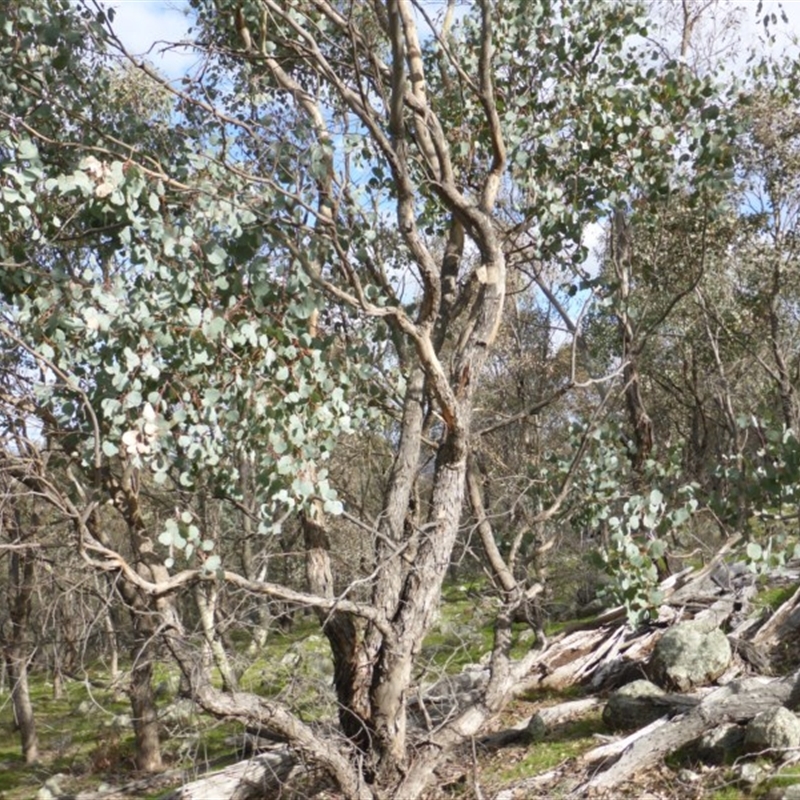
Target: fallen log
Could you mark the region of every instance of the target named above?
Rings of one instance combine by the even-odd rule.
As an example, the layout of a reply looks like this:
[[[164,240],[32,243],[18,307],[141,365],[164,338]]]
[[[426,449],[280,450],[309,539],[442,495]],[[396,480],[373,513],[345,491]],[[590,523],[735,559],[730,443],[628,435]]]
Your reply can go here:
[[[800,587],[790,598],[784,602],[770,618],[758,630],[752,640],[753,644],[768,651],[773,650],[789,635],[795,634],[800,626]]]
[[[668,718],[664,716],[652,722],[646,726],[624,737],[618,738],[598,746],[583,754],[579,760],[579,764],[584,767],[609,764],[616,760],[637,741],[648,736],[668,723]]]
[[[293,755],[284,747],[234,764],[221,770],[185,784],[168,795],[164,800],[218,800],[222,798],[229,800],[261,800],[265,797],[275,797],[282,786],[302,769]]]
[[[517,693],[531,687],[565,688],[579,684],[590,685],[596,689],[623,683],[636,671],[640,677],[656,642],[673,622],[693,618],[710,629],[728,624],[736,648],[755,665],[758,651],[750,643],[757,630],[765,641],[796,625],[800,593],[782,606],[773,621],[755,625],[741,617],[749,608],[750,577],[733,574],[715,575],[730,544],[711,563],[697,573],[686,570],[661,584],[664,600],[654,623],[634,631],[627,625],[624,608],[611,609],[590,623],[579,624],[552,639],[547,649],[529,657],[525,669],[532,665],[528,680],[516,688]],[[594,774],[579,786],[581,770],[565,772],[560,791],[574,790],[573,797],[614,788],[724,721],[746,721],[764,709],[800,702],[797,674],[781,680],[754,679],[734,681],[705,695],[667,695],[642,701],[664,708],[663,718],[623,739],[593,749],[578,762]],[[169,796],[169,800],[212,800],[222,797],[245,800],[277,795],[281,786],[304,771],[285,749],[270,751],[184,785]],[[479,699],[489,677],[489,668],[477,666],[424,688],[409,701],[410,730],[429,732]],[[499,746],[524,736],[532,737],[595,707],[599,702],[592,698],[540,711],[529,723],[478,740],[484,746]],[[544,775],[530,780],[530,790],[547,782]]]
[[[536,740],[544,737],[555,727],[583,717],[603,705],[603,701],[594,697],[565,702],[554,706],[541,709],[531,717],[525,729],[527,736],[531,739]]]
[[[168,789],[184,776],[185,771],[181,769],[172,769],[118,786],[80,791],[74,796],[74,800],[128,800],[132,798],[138,798]]]
[[[637,773],[654,766],[667,756],[700,737],[707,731],[725,722],[746,722],[762,711],[780,706],[796,706],[800,696],[798,689],[799,671],[787,677],[780,679],[751,678],[733,682],[711,692],[693,709],[666,722],[662,720],[624,740],[624,749],[618,759],[604,771],[598,773],[575,790],[572,796],[583,797],[593,792],[607,791],[629,781]],[[583,757],[588,762],[609,757],[609,746],[604,744],[599,753],[591,751]]]

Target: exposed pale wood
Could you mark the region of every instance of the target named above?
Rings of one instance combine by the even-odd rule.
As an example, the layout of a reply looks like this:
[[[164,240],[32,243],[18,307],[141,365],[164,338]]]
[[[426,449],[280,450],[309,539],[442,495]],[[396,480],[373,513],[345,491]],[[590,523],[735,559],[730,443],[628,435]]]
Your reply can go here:
[[[164,800],[262,800],[267,797],[277,797],[282,785],[296,777],[304,769],[285,747],[234,764],[185,783],[165,796]],[[123,800],[142,797],[186,779],[186,771],[176,769],[123,785],[102,790],[81,792],[76,796],[76,800]]]
[[[119,786],[106,788],[99,790],[90,790],[82,791],[74,796],[74,800],[128,800],[132,798],[139,798],[161,790],[165,790],[174,785],[185,777],[185,770],[179,769],[173,769]]]
[[[628,735],[603,744],[587,752],[579,759],[579,763],[585,766],[601,764],[617,759],[624,752],[640,739],[645,738],[668,723],[667,717],[663,717],[654,721],[648,725]]]
[[[733,682],[708,694],[696,708],[670,721],[638,731],[632,739],[623,740],[624,749],[617,761],[604,771],[600,772],[575,790],[573,796],[585,797],[592,792],[610,790],[633,778],[635,774],[656,765],[666,756],[698,738],[705,732],[724,722],[749,720],[763,710],[788,704],[792,699],[799,672],[787,678],[771,680],[756,678]],[[593,759],[589,753],[587,760]],[[608,750],[603,756],[608,757]]]
[[[796,632],[800,624],[800,586],[791,597],[781,605],[768,621],[758,630],[752,640],[754,645],[770,648],[774,647],[789,631]]]
[[[525,789],[533,793],[557,785],[559,793],[580,797],[611,791],[716,726],[729,720],[746,721],[762,710],[781,705],[798,706],[797,674],[783,679],[754,678],[734,681],[723,687],[687,695],[673,694],[643,699],[642,703],[662,705],[665,716],[632,734],[592,749],[571,766],[526,780]],[[737,622],[747,610],[747,587],[732,587],[728,590],[710,581],[711,565],[699,573],[684,572],[661,585],[666,598],[654,625],[635,631],[628,627],[618,608],[601,616],[594,624],[582,625],[553,638],[547,650],[539,654],[527,685],[564,688],[580,684],[601,688],[638,669],[644,674],[654,645],[672,623],[688,619],[700,620],[710,629],[730,621]],[[246,800],[273,795],[284,781],[297,780],[297,762],[284,750],[273,750],[187,784],[171,794],[169,800],[210,800],[220,797]],[[417,702],[435,716],[434,728],[444,720],[464,712],[475,703],[489,678],[488,667],[452,676],[424,690]],[[754,657],[765,648],[755,642],[768,642],[783,635],[800,607],[800,589],[767,621],[744,620],[733,626],[732,643],[757,668],[765,666]],[[596,696],[539,710],[535,716],[543,731],[585,715],[603,703]],[[478,739],[482,747],[501,747],[535,734],[527,720],[509,729]],[[132,796],[123,789],[108,797]],[[415,737],[420,730],[412,724]],[[521,784],[512,790],[519,793]]]
[[[599,698],[593,697],[567,702],[541,709],[530,719],[526,728],[529,735],[534,736],[538,730],[543,734],[557,726],[585,716],[592,711],[602,706],[604,702]]]
[[[542,709],[536,715],[549,727],[564,723],[571,720],[582,717],[603,704],[602,699],[595,697],[566,702],[557,705]]]
[[[548,688],[561,689],[579,683],[581,679],[593,671],[598,665],[604,656],[613,646],[615,639],[624,632],[620,630],[610,633],[606,630],[601,640],[595,647],[587,648],[585,645],[581,647],[577,641],[573,646],[577,653],[573,658],[555,667],[552,672],[543,677],[541,685]],[[568,653],[566,647],[564,652]]]
[[[167,800],[244,800],[259,800],[263,798],[276,796],[281,786],[292,777],[299,768],[296,759],[285,749],[268,753],[264,753],[188,783],[168,795]]]

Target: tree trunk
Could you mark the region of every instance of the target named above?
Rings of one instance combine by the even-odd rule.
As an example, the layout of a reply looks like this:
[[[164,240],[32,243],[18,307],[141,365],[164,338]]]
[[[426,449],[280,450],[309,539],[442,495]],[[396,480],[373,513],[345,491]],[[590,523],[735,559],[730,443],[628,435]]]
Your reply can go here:
[[[619,306],[617,317],[621,343],[621,356],[623,363],[624,392],[627,412],[632,432],[632,448],[629,444],[629,453],[633,471],[640,476],[653,448],[653,424],[645,405],[641,390],[641,377],[638,365],[639,354],[636,343],[636,335],[629,311],[633,258],[632,230],[624,212],[618,209],[614,214],[611,233],[611,256],[619,286]]]
[[[38,761],[39,756],[38,747],[38,739],[34,714],[29,690],[27,657],[20,646],[13,645],[7,650],[6,659],[11,685],[11,693],[15,720],[20,733],[22,752],[26,764],[32,764]]]
[[[152,683],[154,648],[151,631],[140,631],[146,635],[137,635],[137,644],[132,655],[134,664],[131,674],[130,695],[136,746],[135,759],[137,769],[147,772],[153,772],[162,769],[162,764],[155,694]]]
[[[346,737],[364,754],[368,751],[372,732],[368,702],[369,674],[359,657],[363,642],[363,627],[350,615],[337,610],[330,613],[317,609],[317,614],[329,643],[334,666],[334,687],[337,696],[340,726]],[[328,537],[324,527],[304,515],[302,521],[306,551],[307,576],[311,592],[325,598],[334,597]]]
[[[219,671],[223,681],[223,689],[227,691],[235,691],[238,687],[238,679],[218,634],[215,618],[218,596],[217,588],[198,585],[195,589],[195,597],[206,646],[209,650],[213,661]]]
[[[641,476],[646,461],[650,456],[653,446],[653,423],[646,409],[641,391],[640,375],[635,357],[632,352],[631,343],[627,334],[624,334],[623,356],[627,361],[623,371],[623,378],[625,382],[625,395],[627,412],[633,433],[633,447],[630,454],[633,470]]]
[[[776,259],[773,265],[769,309],[770,343],[777,373],[775,378],[779,395],[783,422],[786,427],[797,430],[797,405],[795,388],[792,379],[781,344],[781,325],[779,308],[784,279],[780,259]]]
[[[20,731],[22,752],[27,765],[38,761],[38,742],[35,719],[28,684],[28,665],[31,653],[29,639],[35,572],[35,558],[33,550],[24,546],[33,537],[25,535],[19,505],[3,519],[13,542],[21,547],[11,552],[9,559],[9,572],[7,593],[10,627],[10,632],[5,641],[5,659],[11,686],[11,694],[16,723]],[[38,520],[35,512],[31,515],[30,526],[32,530],[38,529]]]
[[[106,634],[106,642],[109,653],[109,675],[111,683],[116,686],[120,680],[119,659],[119,649],[117,641],[117,633],[111,615],[110,609],[107,609],[104,618],[104,627]]]
[[[137,770],[153,772],[163,769],[159,736],[158,716],[154,688],[152,684],[154,662],[157,656],[157,638],[159,621],[174,616],[173,601],[169,598],[153,599],[141,592],[130,581],[122,580],[117,583],[118,589],[130,613],[134,629],[130,697],[136,748],[135,759]],[[137,559],[137,572],[147,580],[167,580],[168,572],[154,552],[141,511],[138,494],[132,468],[126,468],[120,481],[108,472],[103,475],[106,490],[113,499],[115,506],[127,523],[132,547]],[[103,545],[109,544],[104,531],[99,524],[96,514],[91,514],[86,522],[86,532]]]

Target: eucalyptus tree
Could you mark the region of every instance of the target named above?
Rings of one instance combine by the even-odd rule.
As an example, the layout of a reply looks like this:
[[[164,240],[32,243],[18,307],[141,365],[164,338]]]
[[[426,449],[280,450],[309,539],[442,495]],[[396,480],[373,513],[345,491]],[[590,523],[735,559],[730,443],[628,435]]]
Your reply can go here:
[[[698,77],[678,81],[679,64],[648,69],[645,20],[630,2],[481,2],[462,10],[451,2],[440,20],[408,0],[356,3],[193,0],[199,66],[177,87],[146,63],[127,57],[157,101],[144,108],[118,94],[127,81],[109,59],[126,54],[107,13],[84,2],[76,16],[66,0],[43,0],[3,10],[3,262],[1,336],[30,356],[42,374],[35,408],[47,447],[69,464],[70,485],[38,484],[74,523],[76,548],[98,569],[119,573],[137,628],[133,699],[142,767],[158,767],[150,676],[155,642],[164,641],[180,665],[192,696],[205,710],[272,731],[332,777],[343,797],[415,797],[423,793],[442,757],[501,710],[534,657],[512,663],[513,617],[527,592],[485,524],[482,534],[501,605],[484,696],[429,732],[408,724],[415,663],[433,622],[462,517],[469,458],[476,432],[475,398],[507,311],[507,289],[519,270],[547,261],[581,277],[585,227],[640,198],[689,191],[714,177],[725,158],[726,117],[715,112],[715,88]],[[206,609],[225,583],[316,611],[331,649],[340,725],[333,734],[304,723],[290,707],[249,693],[216,689],[205,655],[190,648],[174,597],[191,586]],[[335,594],[328,519],[345,511],[327,467],[336,440],[361,424],[376,396],[388,415],[390,465],[377,509],[349,516],[370,536],[370,565],[356,586]],[[241,503],[243,461],[252,479],[247,511],[265,536],[278,536],[296,514],[304,533],[308,586],[304,590],[242,575],[224,557],[224,545],[192,507],[193,493],[206,484],[225,502]],[[166,520],[147,514],[142,492],[145,478],[175,491],[176,509]],[[98,509],[108,498],[129,527],[124,549],[104,536]],[[676,149],[686,146],[690,164],[676,170]],[[225,675],[225,653],[210,648]]]
[[[165,94],[150,80],[130,94],[132,74],[109,65],[90,46],[100,32],[93,14],[76,19],[69,4],[12,6],[5,9],[3,168],[3,339],[21,371],[3,401],[10,417],[35,420],[41,439],[29,442],[37,457],[10,448],[3,452],[4,471],[50,500],[75,526],[75,544],[84,557],[121,548],[105,518],[109,501],[129,530],[125,549],[139,579],[167,580],[169,553],[182,551],[211,575],[219,562],[210,531],[200,546],[195,510],[185,495],[205,484],[206,469],[218,465],[213,491],[237,486],[236,458],[258,459],[260,481],[267,484],[267,499],[282,491],[307,495],[325,483],[322,473],[313,488],[301,476],[304,451],[319,452],[339,424],[344,380],[307,335],[307,320],[315,301],[288,269],[281,275],[281,256],[262,248],[254,215],[240,205],[223,169],[218,182],[209,184],[214,165],[203,165],[169,122]],[[152,597],[131,579],[116,583],[135,626],[131,691],[139,768],[158,769],[161,763],[152,676],[160,614],[176,613],[172,598]],[[183,492],[169,519],[158,522],[145,500],[148,483]],[[22,393],[27,371],[40,378],[36,392]],[[237,250],[241,266],[235,269],[223,245]],[[139,146],[146,151],[142,166],[129,157]],[[67,484],[52,480],[57,465],[67,477]],[[158,554],[154,548],[159,532],[166,549]],[[149,96],[148,104],[136,106],[129,99]],[[164,174],[160,159],[169,163],[172,175]],[[192,175],[191,187],[179,176]]]
[[[798,393],[797,293],[798,289],[798,233],[800,229],[800,205],[797,198],[800,173],[798,158],[798,108],[795,91],[798,78],[796,65],[791,61],[787,64],[763,65],[743,111],[748,124],[739,143],[740,149],[742,220],[737,250],[742,256],[735,266],[741,307],[753,325],[741,332],[753,339],[753,352],[777,395],[781,415],[776,415],[783,426],[797,430],[800,423],[800,399]],[[769,343],[767,352],[755,345],[758,341]]]

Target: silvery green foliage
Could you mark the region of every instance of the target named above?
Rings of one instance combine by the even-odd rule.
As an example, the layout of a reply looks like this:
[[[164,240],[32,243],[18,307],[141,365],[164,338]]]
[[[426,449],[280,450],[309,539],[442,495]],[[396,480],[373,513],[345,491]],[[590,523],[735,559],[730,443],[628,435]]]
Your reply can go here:
[[[576,477],[574,506],[571,510],[572,524],[594,533],[604,531],[604,542],[596,554],[597,565],[607,574],[609,581],[601,591],[602,598],[625,607],[630,625],[635,627],[650,616],[661,601],[658,562],[666,556],[668,537],[682,531],[700,506],[695,494],[698,486],[682,481],[678,448],[661,461],[651,459],[646,462],[644,476],[632,476],[629,456],[614,425],[606,424],[592,431],[590,448]],[[579,439],[583,432],[577,427],[573,434]],[[638,481],[641,487],[637,492],[631,488]],[[569,463],[563,463],[562,470],[569,470]]]
[[[160,167],[147,170],[94,146],[91,127],[70,126],[67,102],[37,115],[20,92],[3,101],[5,110],[45,131],[73,133],[83,152],[71,160],[70,151],[34,138],[19,124],[0,128],[0,256],[7,265],[0,283],[0,339],[27,361],[28,375],[36,375],[35,395],[45,431],[88,471],[116,461],[150,471],[155,482],[191,489],[199,477],[222,496],[235,496],[239,487],[237,464],[246,459],[257,477],[261,530],[272,530],[289,509],[310,508],[319,499],[330,514],[342,508],[323,468],[336,436],[351,430],[357,416],[347,401],[351,386],[347,360],[331,356],[329,341],[310,330],[309,320],[319,307],[319,298],[308,279],[264,222],[273,200],[267,188],[257,192],[215,162],[220,142],[210,135],[203,144],[165,134],[168,150],[146,154],[139,161]],[[65,49],[78,33],[95,30],[93,18],[73,16],[67,3],[0,17],[5,33],[0,61],[17,66],[15,41],[43,41],[25,69],[7,70],[2,79],[6,92],[27,80],[50,87],[106,116],[121,138],[144,123],[123,106],[113,107],[118,70],[101,62],[93,67],[90,86],[81,84],[91,65],[64,61]],[[159,537],[172,553],[211,550],[196,526],[179,513]],[[177,113],[167,100],[154,123],[163,124]]]
[[[800,480],[800,442],[792,429],[742,414],[736,422],[742,432],[753,431],[761,445],[727,457],[718,467],[717,475],[729,488],[727,493],[737,499],[736,505],[723,495],[711,498],[715,509],[724,520],[733,519],[739,521],[749,540],[744,548],[743,554],[750,570],[757,575],[768,575],[782,570],[788,560],[800,557],[800,547],[794,522],[797,513],[798,487]]]
[[[664,201],[674,193],[706,191],[732,178],[731,134],[740,128],[733,111],[737,88],[729,78],[724,89],[710,76],[696,77],[677,60],[667,59],[648,39],[648,21],[643,3],[537,1],[504,3],[497,19],[495,35],[503,44],[495,56],[500,93],[498,107],[509,152],[511,215],[533,222],[533,246],[537,257],[580,265],[589,253],[581,241],[587,224],[607,217],[611,209]],[[466,72],[473,75],[478,69],[480,26],[477,18],[467,15],[453,37],[463,36]],[[476,142],[466,141],[456,144],[476,164],[491,160],[488,134]],[[458,115],[479,119],[482,112],[478,100],[467,94],[465,103],[456,103]]]
[[[388,135],[388,111],[362,65],[341,60],[352,44],[314,8],[292,3],[290,24],[264,32],[263,53],[286,58],[292,77],[318,101],[332,133],[326,142],[313,130],[293,94],[279,88],[257,61],[232,56],[242,47],[229,20],[238,9],[255,34],[261,24],[255,5],[193,1],[207,57],[203,75],[188,86],[180,103],[146,80],[136,103],[118,87],[135,79],[104,57],[104,16],[77,10],[65,0],[43,0],[0,12],[0,103],[8,123],[0,133],[3,182],[1,257],[13,265],[2,280],[4,333],[40,367],[39,401],[68,451],[94,470],[113,458],[151,470],[156,481],[191,488],[200,473],[223,492],[236,492],[236,455],[255,465],[266,529],[285,511],[321,499],[330,513],[341,509],[323,465],[335,438],[354,424],[348,363],[309,333],[308,320],[321,303],[308,277],[311,260],[331,286],[351,289],[356,282],[374,309],[397,303],[413,315],[417,299],[375,276],[390,244],[389,271],[401,271],[411,258],[387,213],[397,198],[389,160],[342,100],[331,79],[288,49],[313,39],[340,68],[336,78],[370,99],[376,131]],[[506,2],[495,16],[493,64],[499,124],[508,152],[506,222],[533,242],[532,257],[583,262],[582,232],[615,207],[718,179],[728,159],[724,133],[731,124],[712,83],[689,76],[678,63],[650,63],[641,8],[628,2]],[[480,69],[480,14],[468,12],[455,24],[449,46],[452,59],[429,71],[435,112],[449,128],[453,163],[468,196],[493,158],[485,110],[478,95],[461,84]],[[426,235],[442,235],[451,216],[423,169],[415,176],[415,212]],[[329,178],[339,206],[329,227],[317,227],[320,188]],[[162,539],[186,551],[189,531],[168,529]],[[437,43],[427,38],[424,58],[439,59]]]

